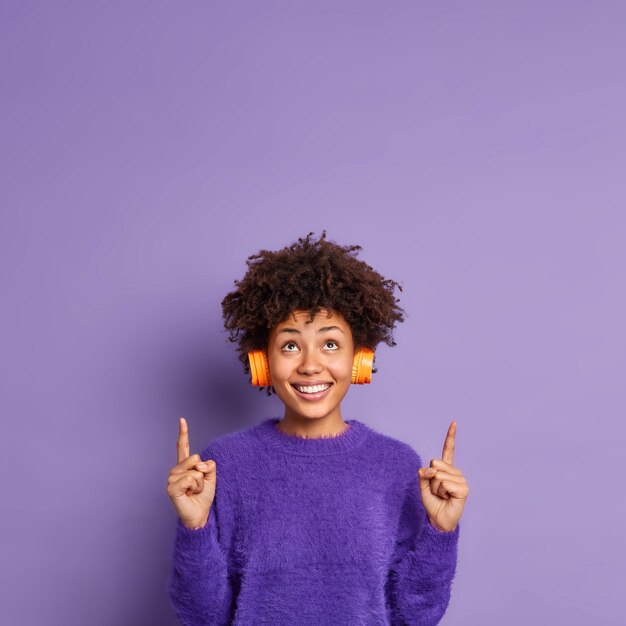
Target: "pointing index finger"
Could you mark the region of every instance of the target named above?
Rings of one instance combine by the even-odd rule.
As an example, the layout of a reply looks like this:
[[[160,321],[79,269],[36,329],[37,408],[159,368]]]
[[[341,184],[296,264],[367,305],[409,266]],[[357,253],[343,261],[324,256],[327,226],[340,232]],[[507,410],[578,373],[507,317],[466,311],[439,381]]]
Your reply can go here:
[[[453,461],[455,445],[456,421],[453,421],[450,425],[447,433],[443,448],[442,456],[442,460],[450,465],[454,465]]]
[[[189,449],[189,445],[188,426],[184,417],[179,417],[179,434],[177,444],[177,449],[178,463],[183,461],[190,456]]]

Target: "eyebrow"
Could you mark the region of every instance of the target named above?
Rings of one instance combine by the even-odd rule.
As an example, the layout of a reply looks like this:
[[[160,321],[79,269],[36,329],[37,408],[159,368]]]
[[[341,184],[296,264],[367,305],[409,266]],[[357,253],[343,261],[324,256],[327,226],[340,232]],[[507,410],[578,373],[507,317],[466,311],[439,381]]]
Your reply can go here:
[[[318,329],[317,333],[328,332],[328,331],[337,330],[345,334],[343,330],[337,326],[326,326]],[[278,331],[277,335],[284,332],[295,334],[301,334],[300,330],[293,328],[283,328]]]

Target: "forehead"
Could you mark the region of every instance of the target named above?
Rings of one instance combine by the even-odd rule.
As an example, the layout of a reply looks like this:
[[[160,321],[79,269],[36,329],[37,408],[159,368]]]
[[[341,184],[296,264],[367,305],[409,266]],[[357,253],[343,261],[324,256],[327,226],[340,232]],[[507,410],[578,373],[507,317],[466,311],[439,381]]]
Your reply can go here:
[[[274,330],[278,331],[283,328],[297,328],[303,330],[310,328],[315,329],[321,326],[326,326],[333,325],[338,326],[344,329],[349,329],[349,325],[341,313],[337,312],[331,312],[326,309],[320,309],[315,315],[312,321],[308,310],[293,310],[286,319],[276,325]]]

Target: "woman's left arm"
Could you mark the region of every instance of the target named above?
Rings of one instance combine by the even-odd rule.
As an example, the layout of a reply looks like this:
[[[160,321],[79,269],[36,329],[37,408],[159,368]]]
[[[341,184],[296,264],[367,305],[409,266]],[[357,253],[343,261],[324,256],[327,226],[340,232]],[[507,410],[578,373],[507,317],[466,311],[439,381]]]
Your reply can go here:
[[[467,483],[460,470],[454,467],[453,462],[456,422],[451,422],[444,445],[442,459],[433,459],[429,468],[422,468],[419,456],[414,454],[415,464],[412,471],[418,474],[419,486],[413,477],[406,495],[401,516],[396,556],[388,580],[388,591],[395,619],[401,623],[417,626],[434,626],[439,623],[449,604],[452,581],[456,570],[458,542],[460,529],[459,521],[469,492]]]

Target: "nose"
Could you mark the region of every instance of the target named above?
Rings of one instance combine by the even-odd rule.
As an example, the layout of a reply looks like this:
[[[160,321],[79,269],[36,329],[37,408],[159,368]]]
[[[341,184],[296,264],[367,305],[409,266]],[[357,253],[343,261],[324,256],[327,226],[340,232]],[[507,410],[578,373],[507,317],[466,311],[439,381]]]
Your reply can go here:
[[[317,353],[313,350],[305,350],[302,355],[302,358],[297,369],[298,373],[303,374],[312,375],[320,372],[323,368],[320,363]]]

